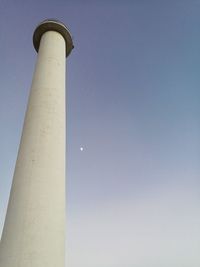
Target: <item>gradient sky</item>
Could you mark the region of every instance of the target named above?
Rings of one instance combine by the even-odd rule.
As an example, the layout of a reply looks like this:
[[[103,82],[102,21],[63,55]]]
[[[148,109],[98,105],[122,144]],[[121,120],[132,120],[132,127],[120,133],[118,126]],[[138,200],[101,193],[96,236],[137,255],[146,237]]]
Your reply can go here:
[[[3,224],[21,133],[22,127],[36,56],[32,43],[32,34],[37,24],[45,18],[56,18],[67,24],[73,36],[75,47],[67,61],[67,267],[200,267],[200,259],[200,105],[200,1],[196,0],[92,0],[20,0],[0,0],[0,155],[0,232]]]

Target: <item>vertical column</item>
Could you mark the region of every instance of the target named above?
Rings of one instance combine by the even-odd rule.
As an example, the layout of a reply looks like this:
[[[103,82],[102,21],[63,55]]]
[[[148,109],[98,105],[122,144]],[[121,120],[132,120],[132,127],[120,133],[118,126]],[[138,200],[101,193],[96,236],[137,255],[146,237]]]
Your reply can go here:
[[[71,37],[66,27],[58,21],[48,20],[38,26],[34,35],[34,46],[39,51],[31,88],[18,155],[4,228],[0,245],[0,266],[5,267],[64,267],[65,241],[65,57],[73,47]]]

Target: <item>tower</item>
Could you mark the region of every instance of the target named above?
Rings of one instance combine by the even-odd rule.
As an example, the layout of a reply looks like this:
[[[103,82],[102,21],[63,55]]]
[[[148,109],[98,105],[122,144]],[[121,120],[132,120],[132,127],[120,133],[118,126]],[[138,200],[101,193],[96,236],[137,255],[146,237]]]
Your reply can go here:
[[[55,20],[45,20],[36,27],[33,37],[33,43],[38,55],[32,82],[31,88],[23,129],[13,180],[5,222],[0,245],[0,267],[64,267],[65,243],[65,140],[66,136],[65,127],[65,59],[70,53],[73,47],[71,35],[66,26],[60,22]]]

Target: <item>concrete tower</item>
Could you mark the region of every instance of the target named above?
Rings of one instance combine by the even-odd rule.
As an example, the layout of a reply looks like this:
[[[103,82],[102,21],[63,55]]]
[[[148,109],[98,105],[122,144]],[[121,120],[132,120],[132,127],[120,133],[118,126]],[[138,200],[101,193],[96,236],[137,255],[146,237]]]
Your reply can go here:
[[[10,196],[0,247],[0,267],[64,267],[65,249],[65,137],[65,59],[70,53],[73,47],[73,43],[69,30],[60,22],[53,20],[46,20],[40,24],[36,29],[33,36],[33,43],[38,55],[29,98],[23,129]]]

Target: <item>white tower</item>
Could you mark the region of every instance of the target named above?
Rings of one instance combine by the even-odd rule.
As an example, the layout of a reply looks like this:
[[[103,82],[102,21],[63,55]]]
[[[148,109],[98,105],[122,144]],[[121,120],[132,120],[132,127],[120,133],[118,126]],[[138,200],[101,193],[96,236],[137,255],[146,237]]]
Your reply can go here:
[[[65,249],[65,137],[65,112],[65,59],[70,53],[73,47],[73,43],[69,30],[60,22],[53,20],[46,20],[40,24],[36,29],[33,36],[33,43],[35,48],[38,52],[38,56],[32,83],[23,129],[10,196],[0,247],[0,267],[64,267]]]

